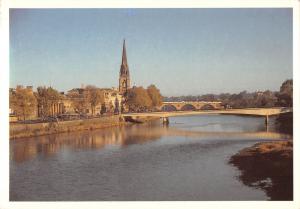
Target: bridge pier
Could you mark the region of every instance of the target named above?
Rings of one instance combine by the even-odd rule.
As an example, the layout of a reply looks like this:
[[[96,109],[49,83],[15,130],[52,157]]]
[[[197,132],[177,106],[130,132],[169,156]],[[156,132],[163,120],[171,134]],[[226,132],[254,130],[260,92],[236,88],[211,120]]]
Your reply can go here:
[[[268,126],[269,122],[269,116],[267,114],[265,117],[265,125]]]
[[[163,122],[164,125],[168,125],[169,123],[169,118],[168,117],[164,117],[162,118]]]

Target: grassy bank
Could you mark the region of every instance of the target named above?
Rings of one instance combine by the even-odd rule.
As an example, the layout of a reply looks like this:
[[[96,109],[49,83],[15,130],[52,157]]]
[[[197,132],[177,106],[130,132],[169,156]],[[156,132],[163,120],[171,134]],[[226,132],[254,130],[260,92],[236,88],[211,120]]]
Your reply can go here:
[[[79,131],[86,130],[91,130],[109,127],[115,126],[119,126],[125,124],[125,123],[120,116],[112,116],[108,117],[79,120],[67,121],[51,122],[46,123],[26,124],[10,124],[10,139],[22,138],[53,134],[59,133]]]
[[[258,143],[253,146],[249,148],[245,148],[235,155],[230,158],[230,163],[237,167],[241,172],[240,179],[244,184],[248,186],[255,187],[263,189],[271,200],[293,200],[293,143],[290,139],[289,141],[280,141],[272,142]]]

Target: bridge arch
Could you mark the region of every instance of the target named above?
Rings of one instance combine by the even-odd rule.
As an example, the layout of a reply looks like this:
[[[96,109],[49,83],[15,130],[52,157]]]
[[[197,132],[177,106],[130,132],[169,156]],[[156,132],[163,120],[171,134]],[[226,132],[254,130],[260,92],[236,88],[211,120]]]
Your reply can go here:
[[[199,109],[202,110],[215,110],[216,109],[215,106],[214,106],[210,104],[206,104],[204,105]]]
[[[188,111],[188,110],[192,111],[197,109],[194,105],[190,104],[186,104],[182,106],[181,109],[183,111]]]
[[[161,107],[161,111],[167,112],[176,111],[177,111],[177,109],[174,105],[170,104],[166,104]]]

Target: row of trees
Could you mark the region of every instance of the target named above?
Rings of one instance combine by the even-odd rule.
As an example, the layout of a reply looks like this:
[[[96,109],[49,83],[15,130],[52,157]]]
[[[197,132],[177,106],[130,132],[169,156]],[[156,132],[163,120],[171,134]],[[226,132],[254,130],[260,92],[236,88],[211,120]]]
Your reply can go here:
[[[51,87],[38,87],[36,92],[33,92],[31,88],[24,88],[19,86],[14,90],[9,91],[10,103],[10,107],[14,112],[16,116],[20,119],[26,120],[32,115],[37,113],[37,109],[41,118],[45,118],[51,115],[52,108],[51,107],[59,102],[63,99],[63,95],[58,92],[58,91]],[[104,103],[104,92],[98,88],[94,86],[87,86],[82,92],[76,91],[71,92],[68,96],[72,99],[72,105],[75,111],[79,113],[84,113],[86,109],[91,109],[93,116],[95,113],[95,109],[97,105]]]
[[[234,108],[257,107],[267,107],[282,106],[291,107],[293,103],[293,80],[290,79],[283,82],[278,92],[269,91],[250,93],[243,91],[237,94],[232,94],[226,93],[215,95],[217,94],[209,94],[198,96],[167,97],[163,98],[158,88],[154,85],[150,85],[145,89],[142,87],[134,87],[129,90],[125,103],[129,111],[139,112],[153,110],[162,104],[162,100],[167,101],[220,101],[224,104]],[[52,105],[58,103],[64,96],[51,87],[38,87],[37,92],[33,92],[30,88],[17,87],[14,91],[12,89],[9,94],[10,100],[10,108],[14,110],[15,114],[20,118],[25,120],[36,111],[39,106],[39,115],[43,118],[51,115],[51,109]],[[106,111],[106,108],[104,104],[105,99],[104,91],[94,86],[88,86],[84,89],[79,89],[74,91],[70,91],[68,95],[71,99],[72,105],[77,113],[84,113],[86,109],[90,109],[93,116],[96,110],[96,106],[102,104],[101,112]],[[115,105],[119,105],[118,101]]]
[[[10,107],[14,112],[16,116],[20,119],[26,120],[28,118],[32,115],[36,115],[39,108],[39,114],[43,119],[51,114],[51,106],[59,101],[62,97],[60,93],[56,90],[51,87],[38,87],[37,92],[33,92],[32,88],[24,88],[21,86],[17,86],[16,90],[10,90],[9,95],[10,103]]]
[[[133,87],[133,88],[129,90],[127,100],[126,102],[130,111],[137,112],[141,112],[146,111],[153,110],[158,106],[162,104],[162,96],[159,89],[154,85],[149,85],[146,90],[142,87]]]
[[[164,101],[221,101],[225,105],[230,106],[234,108],[260,107],[267,107],[282,106],[291,107],[293,102],[293,80],[291,79],[283,82],[281,86],[279,91],[272,92],[268,90],[261,92],[256,92],[250,93],[246,91],[243,91],[237,94],[224,93],[220,94],[208,94],[196,96],[190,96],[168,97],[164,97]]]

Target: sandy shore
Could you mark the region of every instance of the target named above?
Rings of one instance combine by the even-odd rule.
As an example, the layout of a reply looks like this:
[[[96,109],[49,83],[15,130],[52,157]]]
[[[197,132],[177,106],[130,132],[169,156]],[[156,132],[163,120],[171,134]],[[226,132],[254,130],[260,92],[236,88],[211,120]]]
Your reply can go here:
[[[241,172],[239,178],[245,185],[249,186],[263,189],[266,193],[270,200],[293,200],[293,140],[286,140],[284,141],[279,141],[258,143],[249,148],[245,148],[238,153],[231,157],[229,163],[237,167]]]

